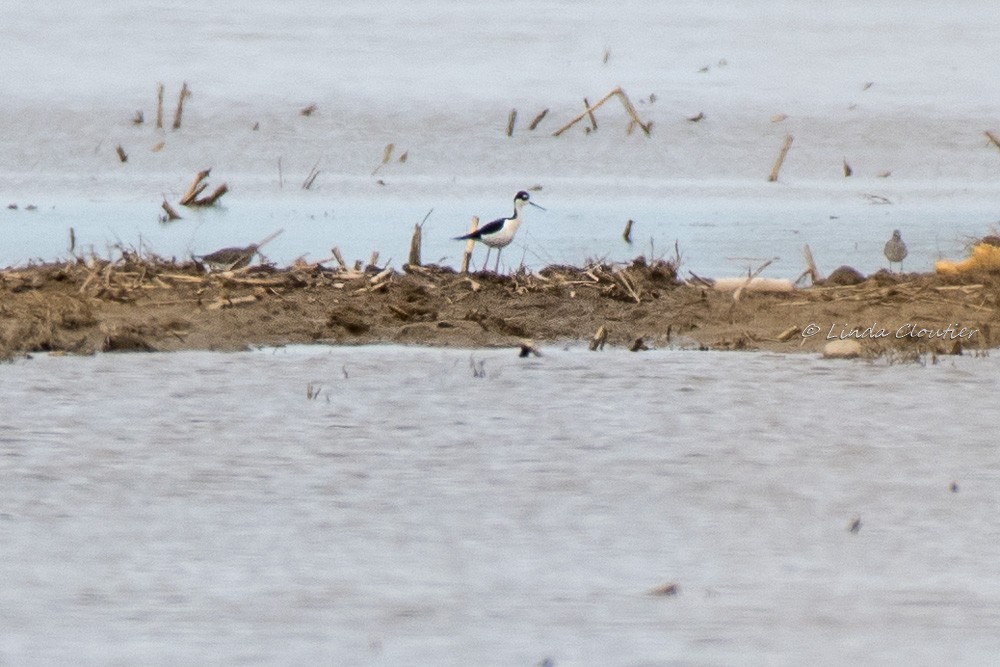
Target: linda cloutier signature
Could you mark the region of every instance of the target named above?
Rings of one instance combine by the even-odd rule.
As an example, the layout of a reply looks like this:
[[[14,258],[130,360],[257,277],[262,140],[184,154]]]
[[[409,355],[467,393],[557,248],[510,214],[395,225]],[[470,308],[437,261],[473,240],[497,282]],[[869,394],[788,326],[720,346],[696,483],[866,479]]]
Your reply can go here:
[[[833,323],[826,334],[826,340],[865,339],[865,338],[876,339],[892,337],[899,339],[909,338],[916,339],[946,339],[950,340],[963,339],[971,340],[979,330],[965,327],[959,328],[959,323],[950,324],[944,328],[924,328],[912,323],[904,324],[894,331],[889,330],[874,323],[867,328],[844,326]],[[802,338],[810,338],[822,332],[822,328],[813,322],[802,329]]]

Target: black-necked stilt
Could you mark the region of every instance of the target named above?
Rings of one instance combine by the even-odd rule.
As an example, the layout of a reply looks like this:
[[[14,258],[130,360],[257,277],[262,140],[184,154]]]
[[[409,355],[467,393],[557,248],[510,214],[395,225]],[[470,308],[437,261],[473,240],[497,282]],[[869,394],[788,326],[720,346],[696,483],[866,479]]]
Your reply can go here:
[[[481,242],[488,247],[486,258],[483,266],[487,268],[490,250],[497,247],[497,257],[494,271],[498,273],[500,254],[503,248],[511,243],[522,221],[522,208],[526,202],[542,210],[546,209],[531,201],[527,191],[519,191],[514,198],[514,213],[512,217],[498,219],[481,226],[475,231],[459,237],[455,237],[456,240],[466,240],[473,239]]]
[[[903,259],[907,256],[908,252],[906,244],[902,241],[900,230],[896,229],[893,233],[891,239],[887,241],[884,247],[884,253],[889,262],[889,267],[891,272],[893,263],[900,263],[900,272],[902,272],[902,265]]]

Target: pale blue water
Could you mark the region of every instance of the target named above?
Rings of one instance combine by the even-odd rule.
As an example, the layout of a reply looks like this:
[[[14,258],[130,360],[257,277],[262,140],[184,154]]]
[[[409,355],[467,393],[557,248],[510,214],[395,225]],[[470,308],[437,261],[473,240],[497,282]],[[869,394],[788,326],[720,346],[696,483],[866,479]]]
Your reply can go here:
[[[660,351],[642,354],[545,349],[543,358],[519,360],[513,351],[311,347],[228,354],[195,353],[23,359],[0,367],[0,664],[537,664],[547,658],[557,665],[630,664],[986,664],[1000,652],[1000,586],[998,576],[1000,460],[994,437],[995,358],[949,358],[928,366],[824,361],[808,356]],[[651,597],[647,591],[669,581],[681,587],[677,597]],[[486,377],[473,377],[471,362],[482,362]],[[855,516],[863,522],[857,535],[846,529]]]
[[[523,264],[534,271],[554,263],[582,266],[594,261],[625,262],[637,257],[673,258],[676,244],[682,255],[682,271],[712,277],[744,275],[770,258],[778,258],[764,275],[796,279],[804,270],[802,247],[808,243],[821,270],[826,273],[846,263],[868,274],[888,266],[881,249],[895,228],[902,229],[910,251],[904,269],[929,272],[937,258],[964,258],[969,241],[996,230],[997,216],[992,206],[980,200],[873,205],[863,198],[795,201],[686,196],[657,198],[626,196],[572,198],[543,191],[533,196],[549,210],[527,209],[526,221],[514,243],[502,255],[506,271]],[[113,200],[105,201],[58,200],[35,211],[0,209],[0,229],[5,241],[0,251],[0,266],[68,257],[68,231],[73,227],[78,255],[92,250],[102,257],[119,257],[118,246],[185,260],[193,253],[202,255],[222,247],[255,243],[279,228],[286,231],[262,249],[268,259],[285,267],[300,256],[311,262],[331,258],[331,247],[338,246],[348,260],[368,260],[373,251],[380,251],[380,265],[389,262],[399,271],[406,261],[413,228],[431,211],[423,227],[423,262],[459,267],[465,244],[452,238],[467,231],[471,214],[482,215],[482,222],[512,214],[506,196],[472,198],[456,194],[447,198],[412,195],[378,198],[288,194],[262,200],[231,197],[221,209],[181,210],[185,219],[164,225],[156,221],[161,212],[155,203]],[[634,219],[632,246],[621,238],[626,221]],[[476,265],[485,257],[481,247],[474,256]]]

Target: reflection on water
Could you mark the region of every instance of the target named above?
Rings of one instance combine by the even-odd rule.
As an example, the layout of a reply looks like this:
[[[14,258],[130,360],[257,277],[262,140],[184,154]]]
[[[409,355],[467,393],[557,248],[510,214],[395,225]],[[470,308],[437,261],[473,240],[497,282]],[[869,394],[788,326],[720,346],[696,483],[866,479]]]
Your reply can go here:
[[[994,576],[1000,525],[996,512],[1000,456],[993,442],[997,361],[962,357],[931,366],[834,363],[801,356],[664,351],[641,354],[550,349],[539,359],[520,360],[514,352],[316,347],[226,355],[203,353],[44,358],[0,366],[0,576],[0,664],[200,663],[208,656],[223,663],[536,664],[658,664],[852,662],[986,662],[1000,650],[1000,588]],[[647,591],[670,581],[680,585],[675,597],[652,597]],[[486,377],[473,378],[469,357],[484,362]],[[857,535],[846,530],[854,516],[862,519]]]

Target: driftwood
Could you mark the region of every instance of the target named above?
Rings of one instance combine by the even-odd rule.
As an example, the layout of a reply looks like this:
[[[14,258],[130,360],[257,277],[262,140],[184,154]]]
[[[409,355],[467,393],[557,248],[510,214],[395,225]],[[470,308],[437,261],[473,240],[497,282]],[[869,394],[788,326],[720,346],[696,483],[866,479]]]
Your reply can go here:
[[[820,273],[815,263],[810,247],[806,244],[803,249],[803,254],[806,264],[806,268],[794,282],[797,285],[804,277],[809,276],[811,284],[815,285],[823,281],[823,277]]]
[[[733,294],[734,302],[738,302],[744,290],[751,285],[756,277],[771,264],[779,258],[775,257],[764,262],[746,278],[745,282],[736,289]],[[716,286],[718,289],[719,281],[716,281]],[[784,286],[780,289],[784,292]]]
[[[466,248],[464,252],[460,269],[460,273],[464,274],[468,273],[469,266],[471,259],[475,243],[474,239],[469,238],[467,242]],[[478,229],[479,219],[477,216],[472,216],[469,233],[473,233]]]
[[[587,105],[585,110],[565,125],[553,133],[553,136],[558,136],[584,118],[587,117],[593,118],[593,111],[595,110],[611,98],[617,96],[621,102],[632,122],[640,127],[648,137],[650,134],[652,122],[642,123],[634,106],[626,94],[621,87],[616,87],[593,105]],[[596,121],[593,121],[593,126],[596,130]]]
[[[178,220],[182,218],[166,199],[165,197],[160,207],[165,211],[167,217],[167,221],[173,221]]]
[[[198,172],[192,182],[185,194],[180,200],[180,205],[191,207],[204,207],[212,205],[228,191],[228,186],[224,183],[216,188],[211,194],[205,197],[199,197],[204,190],[209,186],[204,180],[210,175],[211,168]]]
[[[784,160],[793,141],[793,135],[786,135],[774,164],[768,178],[769,183],[777,181],[779,172],[782,166]]]
[[[603,350],[608,338],[608,329],[602,324],[595,333],[589,345],[589,350],[594,351]]]

